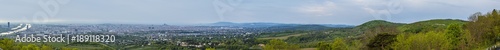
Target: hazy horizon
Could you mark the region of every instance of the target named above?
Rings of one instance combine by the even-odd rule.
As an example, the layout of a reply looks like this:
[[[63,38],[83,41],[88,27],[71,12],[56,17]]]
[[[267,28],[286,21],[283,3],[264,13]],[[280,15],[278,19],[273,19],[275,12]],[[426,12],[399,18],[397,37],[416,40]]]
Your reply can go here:
[[[256,22],[279,23],[310,24],[335,24],[358,25],[371,20],[385,20],[398,23],[408,23],[433,19],[457,19],[466,20],[472,14],[478,12],[489,12],[494,9],[500,9],[496,4],[500,3],[498,0],[289,0],[285,1],[271,0],[105,0],[101,1],[91,0],[52,0],[48,1],[36,0],[0,0],[0,23],[12,22],[13,23],[32,23],[47,24],[54,23],[77,24],[101,24],[105,23],[120,24],[163,24],[176,25],[197,24],[201,24],[221,22],[250,23]]]

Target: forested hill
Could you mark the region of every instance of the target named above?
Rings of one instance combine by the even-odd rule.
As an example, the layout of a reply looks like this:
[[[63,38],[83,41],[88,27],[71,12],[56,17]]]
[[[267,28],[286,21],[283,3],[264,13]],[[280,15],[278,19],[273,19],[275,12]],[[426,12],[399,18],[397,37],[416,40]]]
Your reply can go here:
[[[444,31],[445,28],[446,30],[447,25],[456,24],[464,24],[468,21],[453,19],[433,19],[435,20],[431,20],[421,21],[409,24],[404,25],[400,27],[398,27],[398,30],[403,31],[401,32],[412,33],[428,32],[431,31]]]
[[[314,48],[318,50],[478,50],[476,49],[482,50],[492,48],[497,48],[491,46],[498,46],[500,43],[500,15],[497,10],[492,10],[494,11],[483,14],[481,13],[475,13],[469,17],[469,21],[454,19],[437,19],[427,20],[411,23],[395,23],[382,20],[377,20],[369,21],[363,24],[357,26],[353,28],[344,28],[334,29],[319,31],[309,31],[293,34],[291,34],[295,36],[290,36],[281,41],[287,42],[287,44],[300,46],[300,48]],[[267,46],[265,47],[281,46],[279,45],[274,45],[267,43],[273,46]],[[264,48],[267,49],[277,49],[275,48]],[[282,40],[270,40],[273,41],[280,41]]]
[[[386,26],[396,26],[405,25],[402,23],[395,23],[382,20],[371,20],[373,21],[369,21],[360,25],[356,27],[356,29],[363,30],[372,29],[377,27]]]

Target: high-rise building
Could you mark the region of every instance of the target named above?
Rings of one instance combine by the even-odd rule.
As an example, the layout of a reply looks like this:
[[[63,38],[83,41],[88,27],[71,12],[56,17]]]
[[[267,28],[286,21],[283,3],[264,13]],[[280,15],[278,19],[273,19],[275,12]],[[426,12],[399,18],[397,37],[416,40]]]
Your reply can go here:
[[[26,25],[26,30],[30,29],[28,28],[30,27]]]
[[[7,28],[10,28],[10,22],[7,23]]]

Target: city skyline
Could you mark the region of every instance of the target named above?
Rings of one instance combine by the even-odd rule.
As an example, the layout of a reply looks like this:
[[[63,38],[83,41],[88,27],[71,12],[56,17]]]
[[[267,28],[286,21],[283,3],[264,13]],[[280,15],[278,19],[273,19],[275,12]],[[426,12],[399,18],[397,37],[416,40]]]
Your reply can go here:
[[[77,24],[81,23],[100,24],[104,23],[125,24],[170,24],[174,25],[191,24],[200,24],[222,22],[249,23],[258,22],[281,23],[314,24],[335,24],[358,25],[371,20],[385,20],[400,23],[410,23],[424,20],[435,19],[457,19],[466,20],[468,16],[476,12],[488,12],[492,9],[500,9],[500,7],[495,7],[496,3],[500,3],[500,1],[492,0],[411,0],[295,0],[281,1],[259,0],[236,0],[232,1],[228,0],[185,0],[179,1],[175,0],[147,0],[143,1],[131,0],[115,0],[101,1],[97,2],[93,0],[65,0],[57,1],[51,0],[47,1],[15,0],[0,0],[0,6],[6,8],[0,8],[0,22],[25,23],[62,23]],[[51,5],[56,5],[53,7],[49,6]]]

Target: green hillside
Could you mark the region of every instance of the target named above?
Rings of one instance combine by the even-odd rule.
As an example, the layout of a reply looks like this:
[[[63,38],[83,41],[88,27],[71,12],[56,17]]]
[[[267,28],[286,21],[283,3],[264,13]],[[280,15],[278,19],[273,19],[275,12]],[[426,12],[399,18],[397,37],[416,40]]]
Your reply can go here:
[[[377,27],[395,27],[400,26],[405,24],[399,23],[395,23],[382,20],[371,20],[373,21],[369,21],[362,24],[358,26],[357,25],[355,29],[360,30],[364,30],[373,29]]]
[[[452,19],[435,19],[431,20],[421,21],[409,24],[404,25],[400,27],[398,27],[398,30],[403,31],[401,32],[412,33],[428,32],[431,31],[443,31],[448,25],[455,24],[465,24],[466,22],[467,21]]]
[[[336,40],[332,42],[320,43],[319,42],[315,49],[322,50],[480,50],[498,48],[493,46],[499,46],[500,42],[500,13],[496,10],[492,10],[494,11],[484,14],[478,13],[474,14],[469,17],[469,21],[449,19],[437,19],[421,21],[407,24],[391,24],[391,22],[384,21],[378,20],[371,21],[358,26],[351,31],[360,31],[362,34],[354,36],[363,37],[361,38],[336,38]]]

